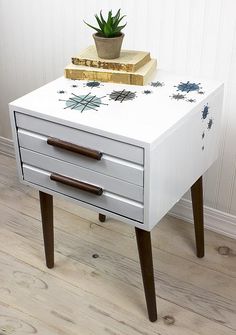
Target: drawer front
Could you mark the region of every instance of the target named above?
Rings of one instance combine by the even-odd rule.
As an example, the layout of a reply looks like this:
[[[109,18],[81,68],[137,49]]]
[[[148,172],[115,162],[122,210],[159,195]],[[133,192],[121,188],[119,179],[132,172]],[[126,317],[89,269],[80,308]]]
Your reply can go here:
[[[76,153],[49,145],[47,142],[47,137],[39,134],[30,132],[22,129],[18,129],[18,138],[20,147],[41,153],[45,155],[59,159],[100,173],[135,184],[136,185],[143,186],[143,166],[104,154],[100,160],[92,159]]]
[[[21,156],[22,162],[28,165],[44,170],[49,171],[70,177],[76,179],[78,179],[84,182],[100,186],[106,191],[121,196],[143,203],[143,188],[139,186],[102,174],[96,172],[79,166],[47,156],[40,154],[36,152],[21,148]]]
[[[104,190],[101,195],[97,195],[84,191],[78,189],[50,179],[51,172],[43,170],[24,164],[23,165],[23,170],[24,180],[36,185],[40,186],[55,192],[62,195],[67,196],[97,207],[114,213],[139,222],[143,222],[143,206],[141,203],[134,201],[128,199],[114,194]]]
[[[135,163],[143,165],[144,160],[143,155],[143,148],[142,148],[118,141],[91,133],[72,128],[66,126],[41,119],[24,114],[16,112],[15,114],[17,127],[36,133],[43,135],[47,137],[52,137],[75,144],[81,146],[99,151],[107,155],[115,157]]]

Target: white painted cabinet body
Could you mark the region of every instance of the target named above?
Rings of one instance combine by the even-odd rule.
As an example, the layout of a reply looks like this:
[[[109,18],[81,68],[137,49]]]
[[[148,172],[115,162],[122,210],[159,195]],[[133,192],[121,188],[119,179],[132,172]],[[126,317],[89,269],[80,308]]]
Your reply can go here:
[[[60,78],[15,101],[10,104],[10,113],[19,173],[22,181],[47,193],[69,197],[81,205],[141,228],[150,231],[192,185],[210,166],[216,160],[219,141],[219,132],[223,95],[223,84],[184,76],[178,76],[159,70],[154,80],[147,86],[137,86],[68,80],[64,78]],[[51,173],[55,173],[103,188],[103,194],[98,196],[61,184],[50,179]],[[46,140],[50,137],[101,152],[102,156],[101,160],[97,160],[49,145]]]

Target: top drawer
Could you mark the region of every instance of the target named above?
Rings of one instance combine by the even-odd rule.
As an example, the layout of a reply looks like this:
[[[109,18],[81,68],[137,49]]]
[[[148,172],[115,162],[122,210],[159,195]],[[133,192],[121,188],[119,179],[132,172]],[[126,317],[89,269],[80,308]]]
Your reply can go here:
[[[91,133],[72,128],[66,126],[41,119],[24,114],[16,112],[15,114],[17,127],[50,137],[54,137],[59,139],[65,141],[81,146],[99,151],[105,154],[116,157],[135,163],[143,165],[144,160],[143,155],[143,148],[132,145],[101,136]]]

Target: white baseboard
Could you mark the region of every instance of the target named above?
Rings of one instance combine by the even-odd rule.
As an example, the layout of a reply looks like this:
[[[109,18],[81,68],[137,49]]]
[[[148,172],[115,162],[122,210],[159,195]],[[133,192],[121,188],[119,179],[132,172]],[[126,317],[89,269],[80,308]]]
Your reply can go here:
[[[4,154],[11,157],[15,157],[14,147],[13,145],[13,141],[11,140],[0,136],[0,154]]]
[[[204,219],[205,227],[208,229],[223,235],[236,239],[236,216],[205,206],[204,207]],[[190,200],[182,199],[170,210],[169,215],[176,217],[188,222],[193,223],[192,204]]]
[[[217,210],[209,207],[204,206],[204,211],[205,227],[220,234],[236,239],[236,216],[226,213]],[[176,217],[188,222],[193,223],[192,206],[191,201],[184,199],[182,199],[170,210],[169,215]],[[15,157],[14,149],[12,140],[0,136],[0,154],[4,154],[11,157]]]

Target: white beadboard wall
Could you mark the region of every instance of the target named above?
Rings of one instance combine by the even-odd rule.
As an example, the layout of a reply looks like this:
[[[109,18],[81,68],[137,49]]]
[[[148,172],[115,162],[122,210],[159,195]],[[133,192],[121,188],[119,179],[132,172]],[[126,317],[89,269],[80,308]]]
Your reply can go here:
[[[225,97],[221,136],[220,156],[217,162],[205,175],[205,203],[212,210],[216,209],[235,218],[236,212],[236,81],[236,0],[118,0],[114,1],[100,0],[33,0],[0,0],[0,113],[0,137],[11,138],[7,106],[8,102],[62,75],[64,66],[70,61],[70,57],[92,43],[91,30],[83,23],[83,19],[95,23],[93,15],[101,9],[105,11],[111,8],[115,10],[121,7],[127,18],[128,24],[125,30],[126,35],[123,47],[150,50],[153,56],[157,58],[159,67],[180,73],[218,79],[225,82]],[[185,198],[189,198],[188,193]]]

